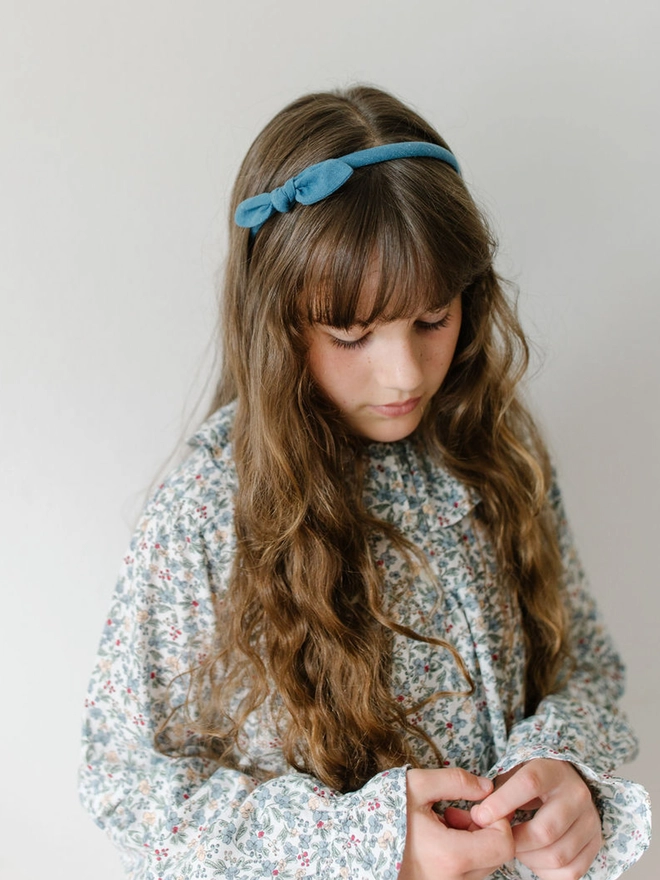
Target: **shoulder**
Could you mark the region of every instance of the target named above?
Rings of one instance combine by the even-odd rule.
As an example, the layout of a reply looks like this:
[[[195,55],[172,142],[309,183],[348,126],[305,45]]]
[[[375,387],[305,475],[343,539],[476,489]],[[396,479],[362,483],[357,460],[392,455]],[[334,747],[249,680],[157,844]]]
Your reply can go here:
[[[184,459],[163,479],[147,502],[136,535],[136,541],[148,531],[155,542],[159,532],[164,540],[167,535],[179,531],[198,534],[229,527],[233,519],[233,502],[237,482],[231,438],[235,406],[231,404],[216,411],[202,424],[187,442],[188,451]]]

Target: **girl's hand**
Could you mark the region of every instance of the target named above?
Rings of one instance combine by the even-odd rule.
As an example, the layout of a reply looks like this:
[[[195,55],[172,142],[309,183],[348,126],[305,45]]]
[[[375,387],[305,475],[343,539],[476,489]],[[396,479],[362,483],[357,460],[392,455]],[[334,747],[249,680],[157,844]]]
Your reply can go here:
[[[435,802],[442,800],[457,800],[480,801],[493,790],[492,782],[455,768],[435,770],[412,769],[407,772],[407,840],[398,880],[481,880],[514,856],[514,844],[510,826],[507,820],[495,820],[483,829],[469,819],[469,814],[455,809],[468,819],[459,828],[453,827],[432,809]]]
[[[576,880],[586,873],[603,843],[600,817],[593,802],[590,791],[573,765],[566,761],[549,759],[535,759],[514,769],[496,780],[497,789],[479,805],[472,808],[470,814],[473,821],[483,827],[513,814],[517,809],[538,809],[532,820],[517,825],[512,828],[516,858],[528,867],[543,880]]]

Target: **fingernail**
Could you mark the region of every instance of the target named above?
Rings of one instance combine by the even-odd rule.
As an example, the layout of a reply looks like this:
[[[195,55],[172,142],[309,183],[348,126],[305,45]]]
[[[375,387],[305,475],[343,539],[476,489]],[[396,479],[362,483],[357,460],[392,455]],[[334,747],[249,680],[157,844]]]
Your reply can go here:
[[[476,811],[476,815],[473,815],[474,820],[483,826],[490,824],[492,817],[490,811],[486,808],[480,805],[472,809],[474,814]]]
[[[479,780],[479,784],[482,790],[487,791],[485,792],[490,792],[492,785],[492,781],[489,779],[481,777]]]

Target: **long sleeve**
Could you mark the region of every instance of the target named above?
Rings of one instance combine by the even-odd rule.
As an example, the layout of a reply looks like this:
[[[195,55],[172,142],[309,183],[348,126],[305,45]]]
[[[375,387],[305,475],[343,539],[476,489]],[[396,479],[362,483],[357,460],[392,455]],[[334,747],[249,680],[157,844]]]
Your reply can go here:
[[[315,778],[290,771],[260,774],[253,764],[244,772],[222,768],[194,754],[194,747],[178,757],[167,757],[154,749],[154,735],[170,705],[178,705],[185,697],[188,670],[198,662],[215,625],[211,593],[221,585],[231,559],[231,496],[219,491],[217,465],[198,450],[183,468],[162,486],[148,506],[126,556],[103,633],[97,661],[86,702],[84,726],[84,756],[80,775],[81,801],[120,849],[130,877],[139,880],[163,878],[235,878],[338,876],[390,880],[396,878],[405,840],[405,767],[377,775],[358,791],[342,795],[324,788]]]
[[[605,844],[586,877],[590,880],[612,880],[637,860],[649,843],[651,827],[650,803],[645,789],[633,782],[609,775],[618,766],[633,759],[637,752],[637,741],[618,704],[623,692],[624,669],[599,612],[587,588],[559,491],[555,484],[550,499],[555,515],[564,565],[564,590],[569,619],[569,637],[575,660],[575,668],[566,684],[557,692],[545,698],[539,705],[534,715],[515,724],[510,732],[506,752],[491,771],[492,775],[502,773],[525,761],[535,758],[550,758],[571,761],[581,773],[592,789],[602,820]],[[536,877],[527,868],[515,862],[516,870],[509,876],[527,878]]]

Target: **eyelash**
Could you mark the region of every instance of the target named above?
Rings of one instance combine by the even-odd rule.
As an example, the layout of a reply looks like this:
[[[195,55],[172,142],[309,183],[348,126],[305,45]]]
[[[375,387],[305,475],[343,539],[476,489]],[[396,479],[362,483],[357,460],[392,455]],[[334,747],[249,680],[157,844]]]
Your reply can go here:
[[[352,350],[358,349],[364,346],[367,342],[370,334],[368,333],[359,339],[350,341],[345,340],[332,336],[331,339],[333,344],[340,348]],[[450,319],[450,313],[448,313],[441,319],[434,322],[426,322],[420,321],[416,322],[417,328],[422,332],[431,332],[446,327]]]

